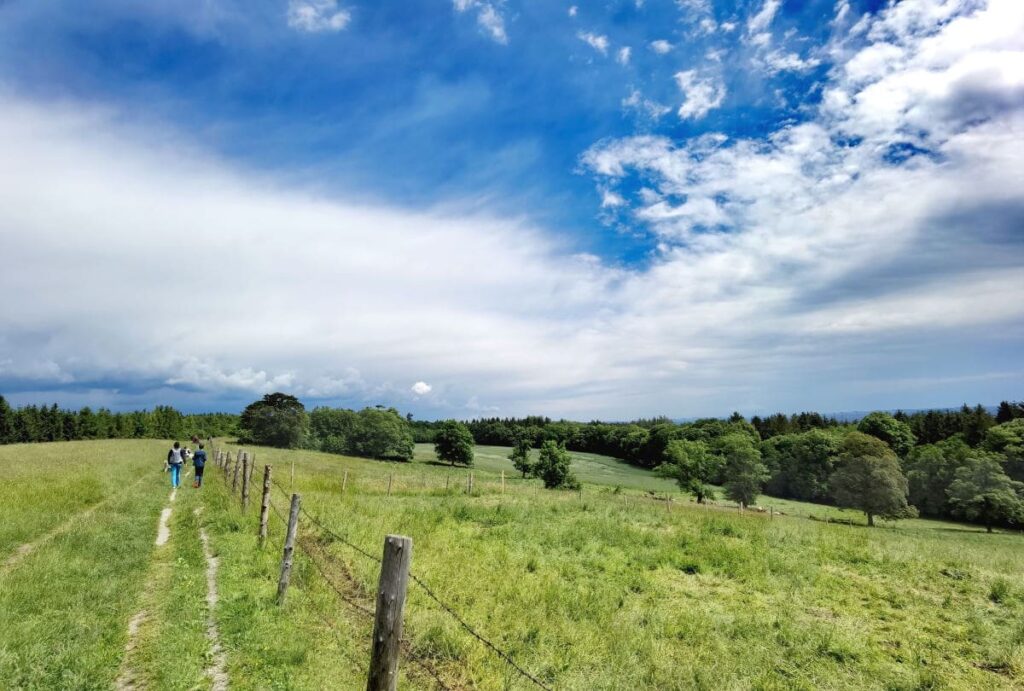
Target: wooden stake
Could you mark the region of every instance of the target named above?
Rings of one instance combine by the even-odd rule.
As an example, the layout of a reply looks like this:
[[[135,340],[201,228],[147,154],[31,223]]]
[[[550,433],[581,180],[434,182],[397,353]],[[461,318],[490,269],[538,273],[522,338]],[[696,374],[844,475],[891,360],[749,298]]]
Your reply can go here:
[[[259,543],[262,548],[268,536],[268,524],[271,494],[271,473],[272,469],[270,464],[264,467],[263,486],[261,504],[259,528]]]
[[[294,553],[294,545],[296,537],[301,499],[301,495],[292,493],[287,533],[285,541],[277,594],[277,606],[282,606],[285,601],[286,592],[289,585]]]
[[[242,508],[244,513],[247,509],[249,498],[249,492],[250,484],[249,479],[251,475],[251,469],[249,462],[248,456],[247,454],[243,456],[242,467],[242,488],[241,492],[242,496]]]
[[[241,451],[237,452],[235,461],[233,469],[232,484],[232,492],[233,494],[237,492],[238,488],[239,471],[243,454]]]
[[[367,691],[397,691],[398,663],[402,635],[404,607],[413,546],[411,538],[395,535],[388,535],[385,540],[378,590],[367,687]]]
[[[344,494],[347,486],[348,472],[347,468],[344,470],[342,486],[341,490],[342,494]]]
[[[292,458],[291,466],[290,489],[294,489],[295,471],[295,462]]]
[[[387,492],[387,496],[390,497],[391,495],[393,478],[393,474],[389,474],[388,481]]]
[[[503,469],[501,472],[501,494],[503,495],[505,492],[505,474]]]

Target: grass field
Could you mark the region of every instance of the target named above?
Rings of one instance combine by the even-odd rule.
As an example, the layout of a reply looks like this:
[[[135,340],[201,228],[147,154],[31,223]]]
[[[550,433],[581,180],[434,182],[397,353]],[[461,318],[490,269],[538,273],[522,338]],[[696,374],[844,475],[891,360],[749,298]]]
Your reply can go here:
[[[642,483],[629,493],[590,483],[582,494],[551,492],[509,476],[504,495],[497,477],[502,449],[479,455],[474,495],[465,494],[466,471],[432,464],[420,449],[418,464],[391,464],[312,453],[257,449],[258,466],[271,462],[279,484],[300,491],[306,508],[340,536],[376,555],[387,532],[414,538],[412,570],[476,629],[551,689],[848,689],[1009,689],[1024,686],[1024,540],[1019,536],[921,520],[872,529],[692,505],[650,501]],[[0,448],[0,506],[4,506],[4,556],[61,528],[3,573],[0,585],[0,677],[5,688],[107,688],[127,671],[142,687],[179,689],[209,688],[210,645],[205,637],[205,586],[198,528],[205,528],[220,563],[216,620],[231,688],[364,688],[371,622],[358,608],[372,607],[377,565],[303,518],[292,589],[283,609],[273,603],[284,526],[275,514],[267,547],[257,548],[255,506],[244,515],[213,466],[205,489],[179,491],[167,546],[153,546],[160,511],[169,504],[159,442],[85,442]],[[410,584],[400,688],[438,688],[438,684],[408,654],[420,659],[452,689],[532,688],[415,586]],[[145,612],[127,655],[129,621]],[[110,502],[83,520],[69,520],[104,499]],[[286,510],[286,491],[274,489],[275,508]],[[601,476],[602,461],[594,460],[592,478]],[[793,514],[811,510],[794,502]],[[612,475],[644,472],[612,469]]]

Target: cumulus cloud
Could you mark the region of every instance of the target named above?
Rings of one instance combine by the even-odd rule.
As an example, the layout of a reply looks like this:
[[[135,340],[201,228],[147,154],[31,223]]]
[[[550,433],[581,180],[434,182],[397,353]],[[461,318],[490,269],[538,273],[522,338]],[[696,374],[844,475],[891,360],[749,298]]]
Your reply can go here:
[[[683,92],[684,100],[677,112],[680,118],[687,119],[699,119],[704,117],[707,113],[721,105],[726,93],[725,87],[711,79],[700,79],[694,69],[675,73],[675,80],[679,88]]]
[[[423,396],[431,392],[433,387],[425,382],[421,381],[418,381],[412,385],[411,390],[415,395],[419,396]]]
[[[624,108],[656,120],[671,111],[672,109],[652,99],[645,98],[638,89],[632,89],[628,97],[622,99],[621,103]]]
[[[60,401],[191,401],[205,407],[229,390],[249,398],[278,387],[305,397],[424,406],[442,415],[539,412],[580,418],[702,414],[774,407],[841,409],[866,403],[857,393],[871,389],[870,405],[909,405],[903,392],[877,382],[924,372],[934,384],[917,388],[929,401],[974,399],[965,383],[1012,371],[1007,386],[1024,387],[1024,374],[1008,364],[1024,344],[1024,302],[1014,299],[1024,281],[1024,201],[1024,4],[1011,0],[975,4],[906,1],[858,20],[828,47],[830,70],[821,76],[821,103],[764,136],[731,137],[713,132],[682,139],[644,134],[600,141],[579,162],[596,180],[595,212],[629,234],[647,233],[651,249],[643,265],[623,269],[577,252],[540,227],[491,215],[391,208],[314,194],[199,151],[186,134],[127,124],[124,116],[75,103],[39,102],[0,91],[0,295],[15,296],[0,307],[0,384],[8,398],[62,391]],[[677,80],[694,115],[718,96],[709,77],[690,71]],[[453,403],[445,409],[436,388],[421,398],[413,388],[426,373]],[[622,106],[643,111],[647,98],[633,90]]]
[[[626,46],[619,49],[616,56],[616,59],[619,64],[626,65],[630,62],[631,54],[632,51],[630,47]]]
[[[351,20],[351,12],[339,7],[336,0],[289,0],[287,19],[290,27],[297,30],[314,33],[323,32],[336,32],[345,28]]]
[[[506,30],[504,17],[495,5],[489,2],[484,2],[480,0],[453,0],[454,9],[460,13],[471,11],[476,11],[477,22],[481,29],[496,42],[504,45],[508,43],[508,36]]]
[[[672,50],[673,45],[667,41],[662,39],[651,41],[650,46],[651,50],[660,55],[666,54]]]
[[[576,17],[578,12],[578,7],[575,5],[569,7],[568,12],[568,16],[571,17]]]
[[[608,36],[596,34],[592,32],[586,32],[582,31],[577,34],[578,38],[586,43],[603,55],[607,54],[610,43],[607,37]]]

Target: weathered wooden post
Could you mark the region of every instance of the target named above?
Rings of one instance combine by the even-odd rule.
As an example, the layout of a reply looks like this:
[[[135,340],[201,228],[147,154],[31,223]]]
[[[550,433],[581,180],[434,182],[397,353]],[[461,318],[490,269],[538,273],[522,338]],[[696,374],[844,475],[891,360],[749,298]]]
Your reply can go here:
[[[774,518],[774,511],[773,506],[770,506],[769,509],[770,516],[770,520],[773,520]]]
[[[473,489],[473,473],[470,471],[467,478],[467,493],[472,495]]]
[[[225,462],[222,468],[224,472],[225,480],[226,481],[229,472],[229,468],[231,461],[231,456],[230,452],[226,452],[225,458]]]
[[[238,490],[239,472],[243,455],[241,451],[237,452],[232,474],[232,493],[235,494]]]
[[[450,478],[450,474],[449,472],[446,476],[445,491],[447,492],[449,489]]]
[[[391,496],[393,477],[393,473],[388,475],[388,479],[387,492],[387,496],[390,497]]]
[[[343,495],[344,494],[347,486],[348,472],[347,468],[346,470],[345,468],[343,475],[343,479],[341,491]]]
[[[294,489],[295,471],[295,462],[292,458],[291,466],[290,489]]]
[[[243,456],[242,465],[242,477],[241,498],[243,513],[247,510],[249,498],[249,477],[251,473],[251,469],[249,463],[248,455],[247,454]]]
[[[397,691],[398,662],[403,625],[403,614],[413,546],[411,538],[389,534],[385,539],[376,606],[375,620],[371,646],[371,658],[368,677],[367,691]]]
[[[272,469],[271,465],[266,465],[264,469],[263,486],[261,502],[259,529],[259,544],[261,548],[264,544],[268,535],[268,524],[271,495],[271,487],[272,483],[271,476]]]
[[[501,494],[503,495],[505,492],[505,474],[503,469],[501,472]]]
[[[284,604],[286,594],[290,581],[294,550],[301,500],[301,495],[292,493],[288,525],[287,529],[277,593],[277,603],[279,607]]]

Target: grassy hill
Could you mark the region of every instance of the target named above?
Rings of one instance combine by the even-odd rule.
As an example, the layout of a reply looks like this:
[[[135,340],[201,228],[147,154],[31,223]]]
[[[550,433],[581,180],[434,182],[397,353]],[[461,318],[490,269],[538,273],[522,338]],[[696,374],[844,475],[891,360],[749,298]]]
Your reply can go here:
[[[166,478],[158,471],[164,445],[154,442],[86,442],[0,447],[0,506],[4,507],[0,561],[51,534],[0,576],[0,677],[7,687],[107,688],[126,671],[151,688],[210,688],[200,528],[206,531],[219,563],[219,600],[212,612],[225,651],[231,688],[364,688],[371,622],[362,609],[372,609],[378,565],[350,545],[377,556],[386,533],[400,533],[414,538],[412,571],[471,626],[551,689],[819,689],[1020,688],[1024,681],[1024,542],[1018,534],[986,535],[975,528],[919,521],[872,529],[718,508],[646,499],[643,471],[592,459],[576,471],[590,481],[608,472],[626,492],[591,483],[579,494],[541,490],[536,482],[507,478],[504,494],[498,477],[504,450],[480,449],[474,494],[465,494],[466,470],[434,465],[423,448],[414,464],[392,464],[313,453],[256,449],[257,465],[274,464],[276,512],[286,510],[292,470],[305,507],[324,527],[303,516],[292,589],[283,609],[273,603],[284,526],[274,513],[268,546],[257,548],[255,505],[244,515],[218,470],[209,468],[207,488],[180,490],[166,546],[153,545],[161,508],[169,506]],[[471,635],[419,587],[411,583],[405,617],[407,646],[401,665],[400,688],[449,688],[535,688]],[[128,625],[139,611],[148,615],[133,636]]]

